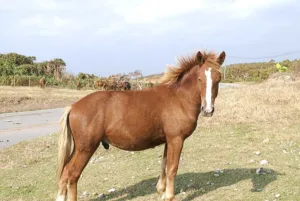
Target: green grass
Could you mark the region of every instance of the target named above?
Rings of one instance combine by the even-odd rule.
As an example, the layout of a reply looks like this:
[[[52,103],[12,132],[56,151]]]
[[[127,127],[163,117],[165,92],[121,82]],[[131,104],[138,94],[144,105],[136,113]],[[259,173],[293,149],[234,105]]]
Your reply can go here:
[[[272,127],[266,129],[258,125],[244,124],[231,125],[208,128],[201,128],[201,123],[198,129],[185,143],[176,182],[176,192],[178,200],[273,200],[278,193],[282,196],[277,200],[300,200],[299,172],[300,146],[299,137],[296,141],[282,140],[282,136],[296,136],[300,130],[300,126],[295,124],[284,130]],[[79,196],[86,190],[90,194],[80,200],[97,200],[95,194],[105,193],[105,197],[98,200],[160,200],[155,191],[155,186],[160,170],[160,163],[163,147],[161,146],[153,149],[141,152],[130,152],[119,150],[113,147],[107,151],[100,147],[92,158],[98,159],[94,163],[90,162],[84,171],[78,186]],[[54,200],[56,194],[55,177],[57,134],[18,144],[0,151],[1,164],[0,179],[0,200]],[[269,163],[261,176],[255,173],[261,159],[266,159]],[[217,178],[213,175],[217,169],[225,170]],[[116,188],[116,192],[108,193],[109,188]],[[265,138],[270,138],[268,143],[263,142]],[[256,155],[254,151],[260,151],[261,155]]]

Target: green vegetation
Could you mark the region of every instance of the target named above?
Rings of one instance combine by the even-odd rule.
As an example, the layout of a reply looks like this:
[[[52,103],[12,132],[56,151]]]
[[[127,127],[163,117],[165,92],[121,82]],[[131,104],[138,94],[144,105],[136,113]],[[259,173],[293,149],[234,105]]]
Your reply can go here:
[[[9,53],[7,54],[0,54],[0,85],[23,86],[34,86],[38,85],[41,78],[46,78],[47,84],[51,86],[66,85],[68,81],[70,81],[66,75],[66,63],[60,58],[55,58],[52,60],[40,62],[36,62],[36,56],[27,56],[15,53]]]
[[[0,85],[7,86],[39,86],[39,80],[43,77],[46,81],[46,86],[56,87],[71,88],[79,88],[90,89],[94,88],[94,81],[105,80],[105,82],[113,82],[117,83],[121,81],[129,81],[132,85],[132,89],[147,87],[150,83],[144,82],[142,72],[138,70],[131,72],[127,74],[121,74],[111,75],[106,78],[97,76],[93,74],[89,74],[80,72],[76,76],[67,72],[66,69],[66,64],[64,60],[60,58],[55,58],[48,61],[36,62],[36,56],[27,56],[15,53],[10,53],[6,54],[0,54]]]
[[[281,62],[275,63],[274,59],[269,62],[262,62],[248,63],[232,64],[222,68],[222,82],[235,82],[252,81],[259,82],[267,79],[273,74],[277,72],[288,72],[292,74],[299,75],[300,73],[300,60],[298,59],[291,61],[289,60],[285,60]],[[225,74],[225,80],[224,77],[224,72]]]

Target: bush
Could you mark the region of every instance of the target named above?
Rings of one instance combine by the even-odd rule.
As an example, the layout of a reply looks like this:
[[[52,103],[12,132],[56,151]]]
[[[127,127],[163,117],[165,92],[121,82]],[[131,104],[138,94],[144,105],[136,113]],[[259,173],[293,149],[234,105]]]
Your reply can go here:
[[[286,60],[277,63],[281,66],[287,67],[283,69],[282,68],[278,69],[278,65],[273,60],[269,62],[249,63],[234,64],[228,65],[225,70],[225,68],[222,68],[222,82],[235,82],[252,81],[259,82],[267,79],[273,74],[279,71],[281,72],[285,71],[295,73],[300,73],[300,60],[296,60],[292,61]],[[226,79],[224,79],[224,73],[226,73]]]

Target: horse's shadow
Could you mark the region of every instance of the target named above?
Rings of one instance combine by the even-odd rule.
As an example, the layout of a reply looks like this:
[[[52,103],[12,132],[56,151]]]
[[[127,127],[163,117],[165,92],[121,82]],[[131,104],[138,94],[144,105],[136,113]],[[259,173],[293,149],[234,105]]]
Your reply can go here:
[[[223,173],[218,173],[218,175],[213,175],[217,172],[195,173],[186,173],[177,175],[175,183],[175,193],[178,194],[182,190],[186,192],[193,190],[194,192],[183,199],[183,201],[188,201],[200,196],[204,194],[222,187],[230,186],[239,182],[245,180],[251,179],[252,183],[252,189],[248,189],[253,192],[258,192],[262,191],[268,184],[276,180],[278,175],[283,175],[271,169],[265,169],[261,175],[256,174],[256,169],[236,168],[238,169],[225,169]],[[156,193],[155,185],[158,179],[159,178],[151,178],[140,182],[131,186],[118,190],[114,193],[108,194],[101,198],[96,199],[92,199],[89,201],[98,201],[109,200],[115,198],[119,198],[118,201],[130,200],[138,197]]]

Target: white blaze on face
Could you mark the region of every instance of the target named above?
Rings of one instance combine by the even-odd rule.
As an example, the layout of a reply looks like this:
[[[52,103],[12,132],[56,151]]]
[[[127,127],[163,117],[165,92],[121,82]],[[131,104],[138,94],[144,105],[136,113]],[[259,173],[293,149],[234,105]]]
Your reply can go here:
[[[205,111],[207,112],[211,112],[212,110],[212,81],[211,72],[211,68],[208,68],[208,70],[205,70],[206,82],[206,97],[205,95],[206,102],[206,106]]]

